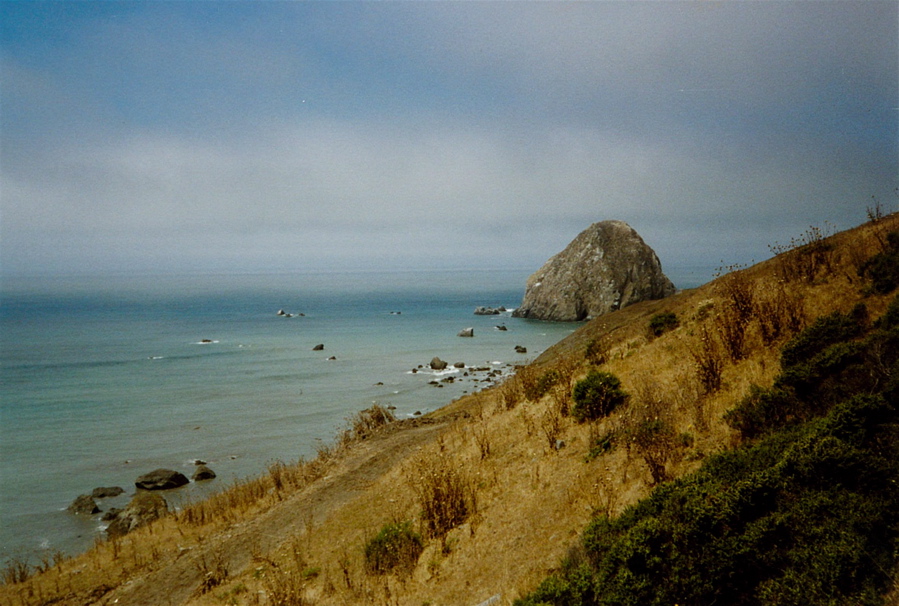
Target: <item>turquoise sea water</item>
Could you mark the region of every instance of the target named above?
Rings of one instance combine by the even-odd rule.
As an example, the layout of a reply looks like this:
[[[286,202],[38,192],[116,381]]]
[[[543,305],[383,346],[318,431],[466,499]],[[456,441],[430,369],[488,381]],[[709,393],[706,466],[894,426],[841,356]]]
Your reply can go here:
[[[399,417],[430,411],[486,385],[451,369],[458,381],[438,389],[429,382],[447,376],[412,370],[438,356],[447,361],[503,369],[531,359],[576,329],[578,325],[529,321],[503,316],[474,316],[475,305],[514,307],[520,303],[527,271],[446,271],[385,273],[317,273],[281,275],[4,279],[0,298],[0,562],[12,557],[33,559],[58,550],[72,555],[89,547],[100,534],[100,516],[76,516],[64,510],[75,497],[100,486],[122,486],[128,492],[118,499],[99,501],[102,509],[126,504],[137,476],[162,466],[191,474],[195,458],[207,461],[219,478],[166,495],[174,500],[201,496],[236,479],[263,473],[270,462],[314,456],[318,440],[329,441],[350,415],[375,403],[394,406]],[[681,288],[705,282],[704,271],[671,276]],[[472,340],[456,336],[467,326],[476,329]],[[528,354],[515,354],[515,345],[527,346]],[[282,310],[299,315],[289,318],[276,315]]]

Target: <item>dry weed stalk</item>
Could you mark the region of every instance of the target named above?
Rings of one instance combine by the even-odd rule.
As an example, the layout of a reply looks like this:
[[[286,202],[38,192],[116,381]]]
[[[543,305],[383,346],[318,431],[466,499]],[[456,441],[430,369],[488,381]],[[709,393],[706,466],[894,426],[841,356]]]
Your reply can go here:
[[[513,376],[504,380],[497,388],[500,402],[504,410],[512,410],[521,402],[523,395],[521,390],[520,381],[517,376]]]
[[[348,427],[340,434],[339,443],[341,447],[345,447],[355,442],[364,440],[372,435],[385,426],[396,421],[394,414],[387,408],[378,404],[373,404],[372,406],[355,414],[347,419]]]
[[[550,404],[544,412],[541,418],[541,424],[540,429],[547,441],[550,451],[558,450],[559,438],[562,432],[562,415],[558,406]]]
[[[223,554],[220,552],[216,552],[211,557],[209,561],[203,555],[196,564],[198,570],[201,574],[201,582],[196,591],[196,595],[202,595],[217,587],[223,583],[228,579],[229,573]]]
[[[698,344],[691,352],[695,365],[697,376],[704,393],[709,394],[716,392],[721,388],[722,381],[723,359],[718,343],[714,336],[703,323],[700,329],[700,335]]]
[[[538,392],[539,374],[538,369],[532,364],[521,366],[516,368],[515,380],[518,384],[522,396],[524,400],[534,401]]]
[[[746,345],[747,329],[755,312],[754,293],[753,284],[739,266],[732,266],[724,269],[729,272],[722,276],[717,284],[717,289],[723,300],[720,310],[716,318],[716,325],[723,344],[731,360],[735,362],[743,359],[746,355]]]
[[[813,283],[820,272],[830,272],[832,259],[833,246],[826,240],[831,230],[826,224],[826,230],[816,226],[809,227],[803,235],[797,238],[793,238],[788,245],[773,244],[768,246],[770,250],[778,259],[780,277],[787,282],[798,281]]]
[[[672,407],[661,386],[652,378],[644,378],[637,386],[629,417],[629,426],[626,430],[633,448],[646,464],[655,485],[670,479],[669,466],[682,458],[683,452],[683,443],[679,442],[674,428]]]
[[[437,452],[424,453],[414,462],[408,477],[421,507],[421,520],[426,534],[431,537],[438,538],[444,537],[448,531],[465,521],[468,517],[476,512],[476,495],[472,481],[457,462],[452,460],[450,455],[441,447]]]
[[[805,317],[802,300],[797,294],[787,289],[783,281],[778,281],[774,286],[767,285],[763,283],[759,283],[759,293],[756,297],[755,302],[760,335],[764,346],[769,347],[780,341],[791,337],[799,332],[804,325]]]

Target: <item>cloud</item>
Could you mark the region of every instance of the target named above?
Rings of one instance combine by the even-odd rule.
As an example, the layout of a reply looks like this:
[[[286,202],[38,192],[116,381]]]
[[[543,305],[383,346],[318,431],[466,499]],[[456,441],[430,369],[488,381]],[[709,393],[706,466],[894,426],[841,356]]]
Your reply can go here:
[[[897,128],[896,6],[892,3],[790,3],[270,4],[265,12],[238,2],[221,11],[191,4],[101,7],[60,32],[2,45],[3,79],[23,85],[3,88],[2,193],[3,271],[98,269],[239,269],[353,266],[538,266],[593,221],[615,218],[630,222],[669,264],[741,262],[766,256],[767,246],[826,220],[843,229],[861,221],[872,194],[890,205],[896,184]]]

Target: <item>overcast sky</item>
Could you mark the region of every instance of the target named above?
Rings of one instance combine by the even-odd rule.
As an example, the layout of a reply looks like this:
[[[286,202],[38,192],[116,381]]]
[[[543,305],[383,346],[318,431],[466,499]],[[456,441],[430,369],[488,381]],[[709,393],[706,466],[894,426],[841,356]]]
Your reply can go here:
[[[537,268],[595,220],[618,219],[632,224],[668,267],[744,263],[769,257],[769,245],[800,235],[811,225],[841,229],[860,224],[875,199],[888,211],[897,210],[899,177],[899,2],[841,2],[337,3],[323,2],[0,2],[2,93],[0,147],[0,258],[3,273],[255,271],[396,268]]]

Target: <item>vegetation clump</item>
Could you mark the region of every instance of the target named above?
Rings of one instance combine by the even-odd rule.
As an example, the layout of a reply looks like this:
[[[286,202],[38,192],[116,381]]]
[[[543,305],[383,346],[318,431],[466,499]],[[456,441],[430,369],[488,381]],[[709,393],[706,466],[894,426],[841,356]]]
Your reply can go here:
[[[870,278],[872,283],[872,289],[879,294],[888,294],[899,286],[899,232],[892,232],[887,235],[886,250],[874,256],[863,264],[858,271],[860,275]]]
[[[436,538],[444,537],[450,530],[463,523],[476,509],[476,501],[475,492],[467,475],[441,452],[429,456],[425,455],[419,459],[412,473],[411,481],[421,507],[421,517],[424,530],[429,537]]]
[[[677,316],[674,312],[662,312],[651,316],[649,324],[649,332],[654,337],[658,337],[665,333],[678,327],[679,323]]]
[[[423,540],[421,535],[413,529],[411,521],[389,523],[383,526],[377,534],[368,540],[364,547],[364,555],[366,568],[369,573],[376,574],[386,574],[394,571],[407,572],[412,570],[423,550]]]
[[[613,374],[601,371],[592,371],[574,386],[573,395],[574,404],[571,410],[573,416],[579,421],[595,420],[608,415],[616,408],[626,401],[628,394],[622,389],[620,380]]]

